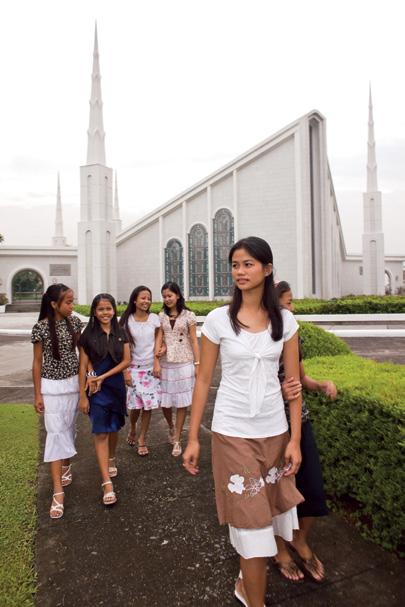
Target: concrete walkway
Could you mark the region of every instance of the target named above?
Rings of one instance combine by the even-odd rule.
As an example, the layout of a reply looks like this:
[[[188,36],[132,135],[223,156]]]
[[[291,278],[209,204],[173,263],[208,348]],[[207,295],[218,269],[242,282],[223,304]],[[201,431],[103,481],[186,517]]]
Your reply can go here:
[[[226,528],[219,527],[216,517],[210,461],[210,431],[206,428],[212,413],[213,388],[201,435],[202,448],[201,473],[196,479],[186,474],[179,459],[174,459],[166,442],[166,426],[160,411],[154,412],[149,440],[150,455],[142,459],[125,443],[126,431],[122,430],[118,454],[119,475],[115,482],[119,502],[112,510],[102,507],[100,482],[87,416],[79,417],[78,452],[73,468],[74,483],[66,489],[65,516],[59,521],[49,521],[48,514],[51,492],[49,472],[45,465],[40,465],[38,502],[39,526],[37,539],[38,607],[80,607],[89,606],[130,607],[195,607],[202,605],[217,607],[236,605],[233,596],[233,584],[238,571],[238,559],[228,541]],[[320,558],[324,561],[328,575],[324,585],[317,584],[308,579],[299,584],[287,583],[271,565],[267,599],[267,605],[302,607],[384,607],[404,604],[403,578],[405,567],[395,556],[362,539],[356,530],[334,514],[319,521],[312,544]]]

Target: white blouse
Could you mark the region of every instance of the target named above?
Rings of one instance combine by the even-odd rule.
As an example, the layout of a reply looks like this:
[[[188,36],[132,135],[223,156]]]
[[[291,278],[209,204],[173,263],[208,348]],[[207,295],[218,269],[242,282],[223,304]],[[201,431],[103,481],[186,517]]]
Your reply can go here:
[[[286,431],[288,427],[278,374],[280,356],[284,345],[298,330],[298,325],[292,314],[286,310],[282,309],[283,329],[282,340],[274,341],[271,336],[271,327],[255,334],[243,329],[236,335],[231,325],[228,312],[228,305],[209,312],[201,332],[211,341],[220,346],[222,376],[216,399],[212,424],[212,430],[225,435],[249,438],[259,438],[278,435]]]
[[[146,321],[137,321],[132,314],[128,320],[128,328],[136,345],[131,347],[131,360],[132,364],[153,365],[155,340],[155,330],[160,327],[160,323],[158,315],[150,313]]]

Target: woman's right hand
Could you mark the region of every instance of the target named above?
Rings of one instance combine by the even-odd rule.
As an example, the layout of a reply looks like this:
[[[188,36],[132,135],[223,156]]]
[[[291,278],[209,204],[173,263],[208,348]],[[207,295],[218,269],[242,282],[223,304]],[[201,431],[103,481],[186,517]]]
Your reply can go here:
[[[39,414],[43,414],[44,410],[44,403],[42,395],[41,394],[36,396],[35,397],[34,401],[34,405],[35,411]]]
[[[155,357],[153,366],[153,370],[152,372],[154,377],[156,378],[160,378],[161,369],[160,364],[157,358]]]
[[[89,400],[87,396],[83,396],[80,398],[79,407],[80,411],[85,414],[88,414],[89,410]]]
[[[281,386],[283,399],[286,402],[293,400],[301,394],[302,390],[302,386],[300,382],[292,377],[285,379]]]
[[[183,466],[190,474],[195,475],[199,474],[199,469],[198,464],[200,453],[200,444],[198,440],[189,440],[189,441],[183,455]]]

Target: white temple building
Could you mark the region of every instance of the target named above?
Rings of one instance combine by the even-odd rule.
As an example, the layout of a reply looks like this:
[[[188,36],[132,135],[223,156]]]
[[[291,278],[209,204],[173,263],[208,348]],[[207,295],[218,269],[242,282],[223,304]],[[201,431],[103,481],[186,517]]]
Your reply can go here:
[[[106,164],[105,139],[97,30],[95,34],[86,165],[80,167],[80,217],[77,247],[67,246],[63,231],[62,208],[59,174],[57,184],[55,233],[50,246],[23,247],[0,245],[0,291],[6,291],[9,302],[34,301],[53,282],[63,282],[73,288],[78,303],[89,303],[98,292],[110,292],[120,301],[126,301],[135,285],[144,284],[150,287],[155,300],[159,298],[161,285],[169,279],[180,284],[187,299],[222,299],[230,294],[231,282],[227,256],[230,246],[241,237],[255,235],[266,239],[273,249],[276,278],[289,280],[296,298],[311,297],[328,299],[348,294],[384,294],[387,283],[392,294],[403,286],[403,256],[384,256],[384,239],[381,216],[381,194],[378,190],[372,101],[370,90],[367,173],[367,190],[363,197],[364,213],[363,256],[347,255],[337,203],[327,157],[326,120],[320,112],[315,110],[298,119],[122,231],[119,213],[117,178]]]

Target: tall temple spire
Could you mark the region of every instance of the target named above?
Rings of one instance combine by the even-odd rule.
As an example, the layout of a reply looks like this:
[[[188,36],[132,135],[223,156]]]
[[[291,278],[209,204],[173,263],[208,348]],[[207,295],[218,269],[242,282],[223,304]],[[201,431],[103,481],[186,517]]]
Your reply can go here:
[[[52,239],[52,246],[57,247],[63,247],[67,246],[66,242],[66,238],[63,234],[63,228],[62,207],[61,202],[60,179],[59,173],[58,171],[57,184],[57,201],[56,205],[55,226],[55,231],[54,235]]]
[[[101,81],[98,46],[97,24],[96,22],[95,29],[93,59],[92,82],[91,90],[89,123],[88,134],[87,165],[96,164],[105,165],[105,135],[103,123],[103,114],[102,110],[103,106],[101,91]]]
[[[367,165],[367,190],[363,195],[363,234],[362,238],[363,258],[363,293],[367,295],[382,295],[385,291],[385,269],[384,246],[384,236],[382,228],[382,214],[381,193],[378,189],[377,182],[377,169],[375,149],[374,131],[373,110],[371,92],[371,84],[369,90],[368,144]]]
[[[117,171],[115,171],[115,181],[114,200],[113,215],[113,219],[118,220],[120,219],[119,208],[118,188],[117,183]]]
[[[373,111],[371,88],[371,82],[369,88],[369,107],[368,130],[368,142],[367,171],[367,192],[374,192],[378,191],[377,178],[377,168],[375,148],[374,130]]]

